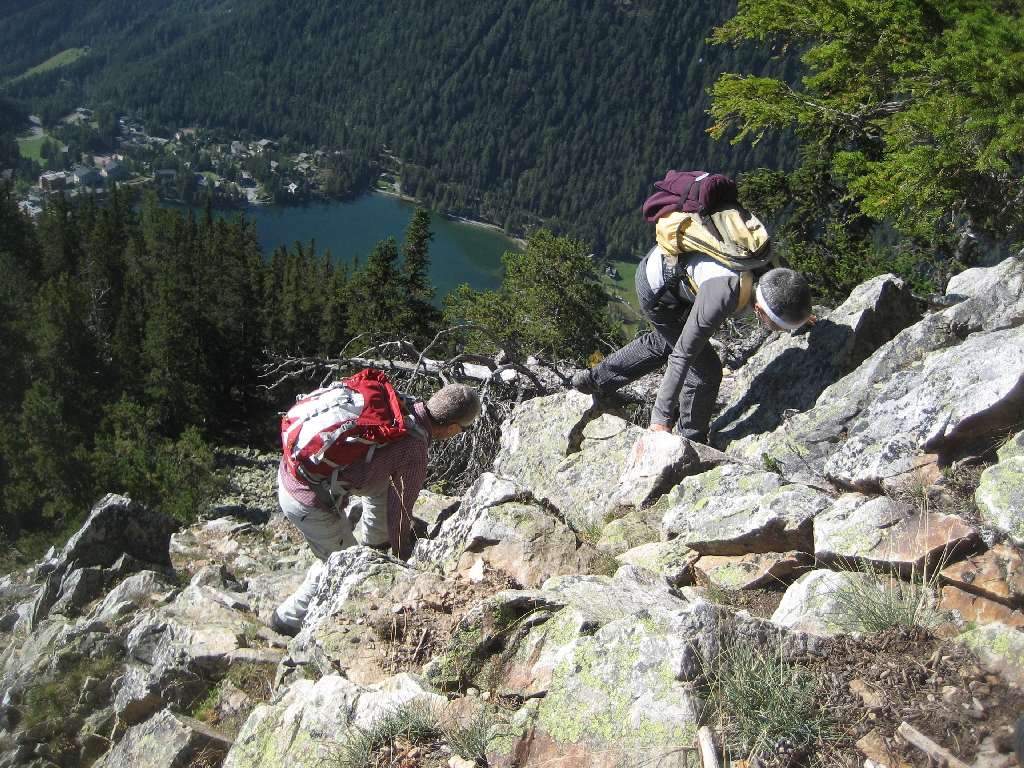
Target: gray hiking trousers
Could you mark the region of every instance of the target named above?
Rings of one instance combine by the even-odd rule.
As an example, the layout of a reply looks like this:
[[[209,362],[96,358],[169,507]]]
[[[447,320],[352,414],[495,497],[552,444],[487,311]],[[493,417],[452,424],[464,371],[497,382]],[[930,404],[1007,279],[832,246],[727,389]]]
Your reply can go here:
[[[633,381],[658,369],[665,364],[684,329],[691,305],[684,300],[675,305],[664,302],[656,302],[646,276],[645,262],[642,262],[636,273],[636,286],[639,300],[645,316],[652,325],[652,330],[643,334],[599,363],[592,371],[592,379],[602,392],[608,394]],[[722,364],[713,346],[708,342],[696,357],[691,360],[678,399],[678,413],[675,428],[676,433],[690,440],[701,443],[707,443],[710,424],[722,379]]]

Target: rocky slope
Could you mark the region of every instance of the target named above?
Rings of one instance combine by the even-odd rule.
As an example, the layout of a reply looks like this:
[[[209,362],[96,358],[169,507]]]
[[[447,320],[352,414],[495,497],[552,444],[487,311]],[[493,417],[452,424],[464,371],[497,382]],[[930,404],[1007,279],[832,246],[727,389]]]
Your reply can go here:
[[[0,766],[248,766],[397,765],[577,766],[694,765],[696,729],[709,722],[732,765],[926,766],[929,760],[895,732],[905,721],[970,765],[1010,766],[1008,731],[1024,706],[1024,569],[1024,264],[1012,258],[993,268],[969,270],[950,283],[945,310],[924,315],[898,278],[875,278],[804,335],[771,338],[740,370],[717,424],[718,449],[636,428],[608,403],[573,391],[527,401],[502,427],[502,448],[494,464],[460,500],[423,492],[415,510],[419,540],[409,564],[360,546],[334,555],[304,629],[295,639],[279,636],[264,624],[275,606],[299,583],[311,558],[300,536],[276,512],[273,457],[246,451],[233,457],[233,492],[205,522],[185,530],[122,497],[107,496],[61,552],[0,582],[3,633]]]

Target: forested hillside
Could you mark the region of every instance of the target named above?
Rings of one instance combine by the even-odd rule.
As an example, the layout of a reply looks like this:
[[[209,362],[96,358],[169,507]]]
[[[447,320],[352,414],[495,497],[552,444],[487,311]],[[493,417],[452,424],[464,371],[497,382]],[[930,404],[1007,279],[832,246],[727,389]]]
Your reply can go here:
[[[782,136],[736,146],[708,138],[710,99],[706,92],[723,71],[753,71],[793,77],[754,45],[710,46],[705,39],[736,10],[732,3],[714,0],[680,3],[669,0],[555,0],[463,0],[329,4],[312,0],[293,2],[81,2],[73,6],[48,1],[0,3],[0,41],[18,40],[0,52],[0,77],[16,75],[63,48],[90,45],[89,53],[71,65],[9,84],[5,89],[53,122],[80,105],[125,111],[164,126],[202,125],[253,137],[287,138],[310,146],[343,150],[358,161],[378,162],[401,177],[403,191],[422,200],[434,211],[485,217],[517,232],[542,226],[586,239],[596,251],[619,257],[638,251],[650,236],[637,212],[653,181],[671,167],[706,167],[732,172],[788,165]]]

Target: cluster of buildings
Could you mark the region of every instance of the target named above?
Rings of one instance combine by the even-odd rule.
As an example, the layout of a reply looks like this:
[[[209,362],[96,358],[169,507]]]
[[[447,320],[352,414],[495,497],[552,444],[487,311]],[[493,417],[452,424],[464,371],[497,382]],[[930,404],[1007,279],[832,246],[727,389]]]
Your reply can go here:
[[[69,171],[49,171],[40,175],[36,185],[29,188],[21,204],[32,216],[39,215],[43,198],[48,194],[63,191],[73,196],[84,190],[105,186],[108,181],[124,182],[134,177],[140,181],[173,178],[180,167],[195,173],[198,186],[235,188],[251,202],[261,202],[267,194],[262,185],[245,166],[250,158],[278,151],[278,144],[270,139],[248,142],[212,143],[197,137],[195,129],[181,129],[175,132],[173,140],[149,135],[143,125],[126,115],[119,119],[118,154],[103,158],[95,157],[95,166],[85,165]],[[301,152],[293,159],[269,160],[271,174],[281,174],[283,183],[274,185],[291,195],[298,196],[305,179],[313,180],[322,170],[322,163],[328,153],[321,149],[310,152]],[[90,121],[93,113],[83,106],[63,120],[68,123]],[[130,172],[128,161],[138,173]],[[168,153],[178,156],[178,160],[168,157]],[[175,168],[160,168],[169,164]]]

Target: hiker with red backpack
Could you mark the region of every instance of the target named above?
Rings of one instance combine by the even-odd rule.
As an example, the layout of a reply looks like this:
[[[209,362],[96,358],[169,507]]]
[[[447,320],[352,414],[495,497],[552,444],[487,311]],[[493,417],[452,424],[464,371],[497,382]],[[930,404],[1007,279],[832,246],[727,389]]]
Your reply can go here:
[[[792,332],[817,320],[812,314],[810,289],[805,278],[782,264],[762,223],[739,205],[736,183],[725,176],[698,171],[673,171],[655,185],[659,190],[646,201],[642,210],[647,221],[655,224],[656,242],[638,266],[635,281],[641,309],[653,328],[600,362],[595,368],[574,374],[571,386],[586,394],[608,394],[668,363],[652,412],[650,430],[672,431],[695,442],[706,443],[722,376],[722,364],[709,340],[729,318],[753,313],[772,330]]]
[[[301,396],[282,421],[283,456],[278,473],[279,502],[285,517],[301,531],[316,558],[300,588],[275,610],[269,625],[283,634],[293,635],[298,633],[331,553],[359,544],[377,548],[388,546],[396,557],[406,561],[412,553],[412,509],[427,476],[427,449],[434,440],[446,440],[472,427],[482,408],[476,391],[462,384],[451,384],[438,391],[425,403],[396,392],[383,372],[369,369],[310,394]],[[348,495],[362,496],[362,512],[357,529],[353,530],[345,511]]]

